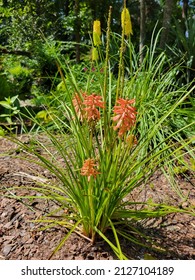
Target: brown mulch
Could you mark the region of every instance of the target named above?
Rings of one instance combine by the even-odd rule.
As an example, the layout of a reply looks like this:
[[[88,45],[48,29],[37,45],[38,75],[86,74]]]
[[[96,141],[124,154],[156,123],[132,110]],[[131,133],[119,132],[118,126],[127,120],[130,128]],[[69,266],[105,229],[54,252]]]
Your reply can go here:
[[[0,259],[13,260],[39,260],[48,259],[52,252],[67,233],[66,228],[60,227],[40,230],[40,225],[32,221],[47,213],[55,206],[54,202],[41,200],[37,194],[30,191],[31,195],[37,195],[37,199],[31,201],[26,199],[22,200],[18,198],[14,199],[5,196],[10,193],[6,188],[14,186],[21,187],[21,189],[11,191],[12,195],[18,195],[23,196],[29,194],[28,191],[20,186],[35,186],[34,175],[43,176],[50,180],[55,180],[50,173],[37,165],[12,156],[18,153],[16,144],[10,142],[1,137],[0,142]],[[164,252],[154,251],[124,239],[120,240],[122,249],[129,259],[142,259],[146,258],[163,259],[195,259],[195,221],[194,217],[186,214],[172,214],[165,217],[156,219],[149,219],[136,224],[137,229],[150,238],[165,249]],[[126,198],[135,201],[144,201],[151,199],[155,202],[165,203],[178,206],[182,208],[195,206],[195,180],[189,173],[187,179],[181,175],[177,178],[180,191],[189,199],[184,200],[171,188],[168,181],[160,172],[156,172],[151,182],[137,189]],[[115,255],[107,244],[101,240],[93,245],[83,237],[73,233],[69,238],[64,245],[52,258],[58,260],[106,260],[117,259]],[[111,233],[107,232],[108,236],[112,239]],[[31,175],[27,178],[24,174]]]

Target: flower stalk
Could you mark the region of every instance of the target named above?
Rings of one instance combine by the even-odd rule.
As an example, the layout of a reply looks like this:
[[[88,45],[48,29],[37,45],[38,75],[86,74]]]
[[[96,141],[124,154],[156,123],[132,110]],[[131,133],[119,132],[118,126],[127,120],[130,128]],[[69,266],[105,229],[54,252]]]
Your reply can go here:
[[[104,104],[105,104],[103,112],[104,118],[104,124],[105,140],[106,142],[107,134],[107,128],[109,124],[108,125],[108,120],[107,103],[107,88],[108,74],[109,60],[110,46],[110,42],[111,26],[111,22],[112,6],[110,6],[109,9],[108,20],[107,27],[107,31],[106,35],[107,39],[106,46],[106,56],[105,60],[104,75],[104,79],[103,96]]]
[[[123,72],[124,66],[124,59],[125,43],[124,41],[125,37],[125,30],[123,27],[122,29],[121,45],[120,48],[119,57],[118,78],[117,83],[116,96],[116,100],[120,97],[122,96],[124,80],[124,70]],[[122,9],[126,9],[126,0],[124,0],[124,8]]]

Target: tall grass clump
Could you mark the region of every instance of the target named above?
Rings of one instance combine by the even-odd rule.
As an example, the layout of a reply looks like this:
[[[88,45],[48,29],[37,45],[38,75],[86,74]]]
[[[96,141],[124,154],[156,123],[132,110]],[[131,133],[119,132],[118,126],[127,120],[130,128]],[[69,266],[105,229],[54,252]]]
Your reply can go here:
[[[127,257],[122,251],[119,237],[122,236],[134,242],[138,242],[130,233],[134,229],[137,237],[138,231],[132,226],[132,222],[148,218],[162,216],[174,212],[183,212],[195,215],[192,210],[176,208],[170,205],[144,202],[138,211],[134,206],[138,203],[126,199],[133,190],[148,181],[157,169],[172,164],[179,154],[188,153],[193,154],[193,148],[189,148],[192,139],[182,138],[180,133],[183,128],[178,131],[173,131],[170,125],[171,117],[175,110],[187,97],[194,88],[178,88],[172,84],[178,66],[173,67],[167,71],[164,71],[165,57],[163,53],[155,57],[155,44],[146,50],[144,61],[141,66],[137,61],[137,68],[126,80],[124,72],[124,56],[123,47],[130,47],[132,54],[130,64],[133,60],[133,48],[129,45],[131,33],[124,28],[130,23],[123,24],[119,64],[119,72],[116,80],[113,75],[110,68],[110,63],[111,7],[108,19],[106,52],[103,70],[103,76],[97,60],[93,61],[97,71],[97,92],[92,91],[93,83],[91,79],[91,72],[82,75],[89,75],[88,82],[81,88],[69,66],[56,56],[56,61],[59,67],[66,94],[66,103],[56,96],[54,101],[58,103],[56,112],[52,116],[51,122],[55,127],[55,132],[41,126],[42,130],[47,136],[50,142],[50,146],[46,146],[36,135],[31,136],[30,146],[15,138],[10,139],[20,145],[24,151],[31,155],[31,159],[50,171],[58,179],[58,183],[40,184],[29,188],[43,194],[39,198],[55,200],[59,206],[55,212],[55,218],[50,214],[37,221],[46,223],[50,226],[60,225],[68,228],[69,232],[60,243],[54,252],[58,250],[73,231],[83,236],[94,244],[101,237],[109,244],[119,259],[126,259]],[[109,239],[106,233],[111,230],[113,234],[114,241]],[[128,12],[123,12],[124,22],[129,20]],[[96,33],[95,40],[100,44],[99,38]],[[68,210],[62,214],[60,210]],[[193,126],[192,122],[187,126]]]
[[[193,83],[191,83],[181,86],[177,76],[181,68],[180,63],[173,65],[167,55],[163,52],[157,55],[157,45],[160,33],[160,31],[155,35],[155,29],[149,47],[145,46],[143,50],[144,57],[140,64],[140,54],[137,55],[131,43],[132,42],[125,42],[132,53],[129,64],[133,65],[128,68],[133,67],[134,71],[125,84],[124,93],[125,97],[131,98],[135,98],[138,115],[136,129],[136,131],[139,136],[139,142],[145,141],[141,153],[145,157],[147,154],[159,151],[159,157],[165,157],[170,160],[165,165],[163,164],[162,168],[165,174],[169,174],[169,179],[171,179],[175,163],[175,146],[183,142],[187,154],[188,152],[194,161],[194,154],[191,149],[191,146],[184,144],[185,141],[194,142],[193,136],[195,132],[194,126],[195,114],[192,109],[192,103],[189,105],[194,88]],[[173,180],[170,180],[178,194],[182,197],[181,190],[175,185]],[[146,134],[148,139],[147,143],[145,142]]]

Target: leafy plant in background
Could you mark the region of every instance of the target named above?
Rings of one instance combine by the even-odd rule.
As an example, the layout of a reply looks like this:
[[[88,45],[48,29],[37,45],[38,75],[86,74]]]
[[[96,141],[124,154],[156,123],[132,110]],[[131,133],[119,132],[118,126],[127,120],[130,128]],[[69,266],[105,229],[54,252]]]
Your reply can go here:
[[[5,136],[5,131],[0,125],[0,138]]]
[[[0,84],[1,82],[2,86],[0,89],[0,100],[3,100],[5,96],[6,97],[10,96],[11,97],[18,95],[19,99],[22,100],[27,99],[30,94],[33,78],[34,66],[32,62],[29,58],[25,58],[21,56],[17,55],[12,55],[6,54],[6,56],[2,56],[1,64],[2,68],[1,69],[2,73],[0,77]]]
[[[6,76],[4,73],[1,73],[0,76],[0,94],[1,98],[0,100],[2,100],[6,97],[9,97],[10,95],[10,83],[7,81]]]
[[[175,38],[175,42],[172,46],[168,46],[167,52],[170,57],[172,57],[172,63],[177,63],[179,60],[183,67],[178,74],[179,79],[180,77],[181,84],[188,83],[194,79],[195,75],[195,58],[194,54],[195,42],[194,35],[195,37],[194,27],[195,29],[195,20],[192,15],[191,17],[182,21],[179,21],[175,19],[175,26],[171,29],[173,29],[173,33]]]
[[[193,85],[195,76],[195,56],[194,52],[195,46],[195,20],[192,15],[187,18],[182,22],[175,21],[175,27],[174,34],[176,35],[175,46],[169,47],[168,55],[171,55],[171,64],[176,63],[179,61],[181,66],[178,70],[177,76],[178,80],[178,86],[182,86],[187,83],[189,88]],[[188,124],[195,122],[195,100],[194,91],[191,91],[191,94],[186,99],[175,111],[173,115],[171,120],[173,129],[178,129],[183,127]],[[190,127],[183,130],[182,129],[182,133],[187,137],[193,137],[195,133],[195,129]]]
[[[35,222],[46,223],[45,229],[58,225],[63,226],[69,229],[68,233],[56,248],[50,257],[62,246],[73,231],[94,243],[101,237],[109,244],[119,259],[128,259],[122,251],[120,241],[120,236],[143,246],[153,246],[154,242],[147,245],[151,238],[143,235],[135,226],[134,222],[143,219],[162,216],[174,212],[188,213],[194,215],[193,209],[182,209],[164,204],[156,204],[148,200],[142,204],[127,200],[130,193],[150,179],[153,173],[159,168],[171,163],[178,158],[178,153],[193,153],[193,149],[190,150],[191,139],[185,139],[181,138],[179,143],[175,141],[182,130],[172,132],[169,123],[170,119],[175,110],[187,97],[193,89],[181,88],[177,90],[172,90],[172,77],[177,70],[177,66],[167,73],[163,73],[164,54],[154,59],[154,47],[149,48],[143,66],[138,67],[137,71],[126,81],[124,75],[124,65],[123,46],[125,46],[125,28],[122,29],[122,39],[120,52],[119,71],[118,79],[113,86],[113,76],[109,67],[109,54],[111,11],[110,9],[108,19],[106,55],[104,66],[103,78],[100,79],[99,88],[94,92],[90,82],[91,74],[86,87],[81,88],[69,66],[65,64],[56,56],[65,90],[67,103],[58,96],[55,98],[57,113],[53,115],[52,121],[55,126],[55,134],[43,126],[42,129],[48,137],[50,142],[49,146],[44,145],[36,135],[32,135],[30,146],[15,138],[10,138],[38,160],[37,163],[46,168],[58,178],[58,183],[51,182],[25,188],[34,190],[42,194],[39,199],[50,199],[57,202],[60,207]],[[113,233],[114,241],[108,238],[107,233],[110,229]],[[147,241],[144,245],[136,236],[141,235]],[[99,70],[95,75],[102,77]],[[24,196],[31,199],[36,196]],[[137,211],[135,205],[141,205]],[[129,20],[125,16],[124,21]],[[193,126],[193,122],[187,126]],[[44,152],[40,154],[40,149]]]
[[[195,19],[193,16],[185,20],[185,30],[183,30],[180,24],[175,20],[176,30],[175,29],[176,37],[176,49],[174,53],[174,47],[173,49],[174,55],[178,58],[182,59],[186,62],[184,66],[186,71],[183,73],[186,73],[186,78],[187,82],[189,82],[194,79],[195,75],[195,56],[194,52],[195,46]]]
[[[7,125],[13,125],[19,116],[20,109],[20,101],[29,98],[32,82],[32,78],[34,69],[33,68],[33,64],[29,58],[24,57],[18,54],[10,55],[9,52],[5,54],[7,55],[1,57],[1,63],[0,86],[0,117],[1,121],[9,123]]]
[[[4,101],[0,101],[0,106],[1,106],[6,109],[7,113],[3,114],[0,115],[0,118],[5,118],[8,124],[10,125],[14,124],[14,118],[19,115],[20,109],[19,110],[18,96],[15,96],[6,98],[5,99]]]

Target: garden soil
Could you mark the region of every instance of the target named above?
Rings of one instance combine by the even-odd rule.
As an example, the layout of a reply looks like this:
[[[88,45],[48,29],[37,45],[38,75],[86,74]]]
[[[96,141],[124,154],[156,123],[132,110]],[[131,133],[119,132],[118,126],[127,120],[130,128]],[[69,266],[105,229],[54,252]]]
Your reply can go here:
[[[17,145],[2,138],[0,140],[0,260],[46,260],[50,258],[57,260],[111,260],[117,258],[111,249],[103,240],[99,240],[93,245],[83,236],[73,233],[59,251],[51,257],[53,251],[67,233],[67,229],[62,227],[44,229],[41,225],[33,221],[40,218],[56,207],[55,203],[51,201],[44,201],[40,199],[40,194],[22,188],[22,186],[30,187],[36,184],[35,179],[38,175],[43,180],[55,180],[55,178],[47,171],[34,163],[22,160],[20,156],[27,157],[28,155],[18,150]],[[129,259],[185,259],[190,260],[195,258],[195,220],[193,216],[179,213],[180,214],[170,214],[163,218],[149,219],[143,221],[135,224],[135,227],[143,234],[149,237],[155,244],[156,250],[152,250],[150,246],[148,248],[124,239],[120,239],[122,250]],[[165,176],[160,172],[156,172],[152,178],[152,180],[134,191],[126,198],[133,201],[146,201],[151,198],[154,202],[165,203],[183,208],[189,207],[194,208],[195,204],[195,182],[194,177],[190,173],[185,176],[177,175],[177,179],[181,192],[187,199],[183,199],[173,190]],[[36,200],[25,199],[21,200],[18,196],[24,196],[29,194],[38,196]],[[28,136],[22,136],[22,141],[28,142]],[[19,188],[10,191],[6,188],[15,186]],[[114,242],[111,232],[107,231],[107,235]],[[15,199],[6,197],[11,194],[15,195]],[[129,235],[136,238],[135,233],[129,232]],[[164,249],[159,251],[157,247]]]

